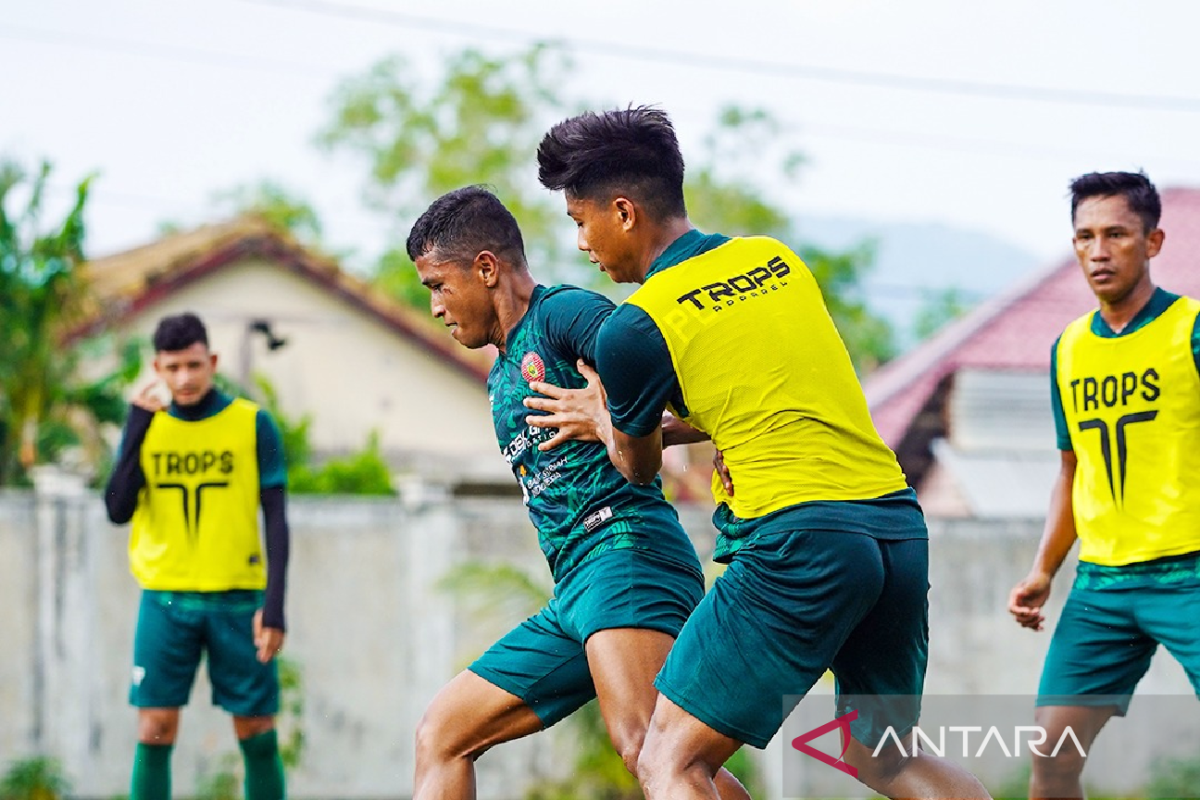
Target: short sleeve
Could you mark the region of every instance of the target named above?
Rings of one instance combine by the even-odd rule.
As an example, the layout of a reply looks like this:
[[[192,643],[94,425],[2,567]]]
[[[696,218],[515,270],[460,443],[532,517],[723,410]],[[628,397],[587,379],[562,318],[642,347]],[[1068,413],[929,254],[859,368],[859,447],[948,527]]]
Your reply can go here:
[[[622,304],[601,327],[597,340],[596,365],[608,397],[608,406],[614,427],[629,436],[641,437],[651,434],[661,422],[662,413],[670,401],[684,415],[679,384],[666,342],[657,326],[644,310],[629,304]]]
[[[286,464],[281,433],[272,416],[265,410],[259,408],[256,418],[257,452],[260,488],[286,487],[287,481]]]
[[[553,292],[543,302],[547,335],[551,344],[563,352],[578,356],[590,365],[596,365],[595,351],[598,332],[604,322],[613,312],[615,306],[609,299],[597,293],[574,287]]]
[[[1073,447],[1065,416],[1059,384],[1057,378],[1057,350],[1062,337],[1058,337],[1051,349],[1050,364],[1051,402],[1054,419],[1058,449],[1062,451],[1072,451]]]

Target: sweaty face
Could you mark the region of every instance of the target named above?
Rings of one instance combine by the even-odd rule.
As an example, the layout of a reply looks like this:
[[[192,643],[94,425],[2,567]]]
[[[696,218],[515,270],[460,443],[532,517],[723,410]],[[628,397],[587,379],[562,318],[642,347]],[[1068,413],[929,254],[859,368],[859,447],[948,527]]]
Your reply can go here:
[[[1149,260],[1160,251],[1164,233],[1158,228],[1146,233],[1141,217],[1131,210],[1125,197],[1119,196],[1095,197],[1083,200],[1076,209],[1074,243],[1076,255],[1090,288],[1100,301],[1112,305],[1127,297],[1144,282],[1149,283]]]
[[[417,257],[415,264],[421,283],[431,291],[431,314],[449,327],[452,335],[460,344],[472,349],[480,348],[492,342],[498,327],[498,322],[487,285],[478,271],[471,265],[443,258],[434,250]]]
[[[627,217],[623,216],[619,199],[608,202],[584,199],[568,194],[566,198],[567,212],[577,226],[577,245],[580,250],[587,252],[592,263],[598,264],[601,270],[607,273],[613,281],[619,283],[637,281],[636,264]]]
[[[190,406],[200,401],[212,386],[216,368],[217,356],[209,351],[208,347],[202,343],[197,342],[185,349],[176,351],[161,351],[156,354],[154,365],[156,372],[166,385],[175,403],[181,406]]]

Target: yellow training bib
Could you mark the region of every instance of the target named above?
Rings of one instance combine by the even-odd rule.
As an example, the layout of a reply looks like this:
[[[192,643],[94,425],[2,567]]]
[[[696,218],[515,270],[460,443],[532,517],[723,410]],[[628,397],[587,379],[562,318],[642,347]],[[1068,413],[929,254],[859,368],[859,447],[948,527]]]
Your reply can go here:
[[[143,588],[155,590],[210,591],[265,588],[266,576],[258,523],[258,510],[260,493],[256,429],[257,405],[237,398],[228,407],[212,417],[197,421],[180,420],[163,411],[155,414],[141,447],[140,462],[146,480],[132,521],[130,557],[132,571]]]
[[[1072,495],[1076,530],[1081,543],[1080,560],[1101,565],[1117,566],[1200,550],[1200,379],[1191,347],[1192,332],[1200,307],[1200,302],[1183,296],[1147,325],[1127,335],[1111,338],[1098,337],[1090,330],[1094,311],[1072,322],[1063,333],[1056,351],[1058,387],[1077,465]]]
[[[737,238],[653,275],[627,301],[650,315],[666,341],[688,412],[687,423],[709,434],[723,454],[734,481],[735,496],[727,497],[715,475],[712,486],[715,501],[727,503],[735,516],[750,520],[807,500],[869,500],[907,487],[895,456],[877,434],[851,362],[808,267],[785,245],[769,237]]]

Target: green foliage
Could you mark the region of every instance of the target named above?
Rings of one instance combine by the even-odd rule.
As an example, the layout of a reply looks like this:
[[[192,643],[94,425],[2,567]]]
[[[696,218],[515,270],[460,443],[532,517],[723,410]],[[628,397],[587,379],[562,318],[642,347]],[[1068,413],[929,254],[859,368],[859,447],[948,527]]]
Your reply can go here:
[[[576,262],[576,276],[587,272],[581,260],[564,258],[563,242],[568,242],[559,201],[538,188],[532,157],[545,130],[565,109],[557,90],[571,70],[571,63],[560,48],[539,44],[513,56],[492,57],[470,48],[447,57],[435,82],[429,82],[400,57],[390,57],[342,83],[331,98],[332,120],[317,138],[327,150],[354,154],[367,162],[366,202],[392,224],[391,244],[378,262],[374,273],[379,285],[397,298],[425,309],[429,295],[419,284],[403,244],[410,226],[429,203],[447,191],[475,183],[487,183],[505,203],[522,227],[529,261],[545,280],[569,279],[561,265]]]
[[[956,287],[950,287],[939,290],[927,290],[923,292],[922,303],[915,317],[913,325],[914,334],[918,341],[927,339],[947,324],[962,316],[970,310],[970,304],[961,290]]]
[[[269,179],[262,179],[255,183],[245,184],[215,195],[214,200],[218,207],[233,215],[248,214],[258,216],[272,226],[289,232],[305,243],[314,244],[320,241],[322,234],[322,227],[318,214],[310,203],[279,182]]]
[[[4,341],[4,357],[0,361],[0,484],[22,483],[33,464],[55,459],[67,448],[82,445],[93,470],[106,454],[95,430],[98,423],[119,421],[124,415],[123,391],[142,364],[136,346],[126,344],[118,350],[119,366],[114,372],[89,383],[78,378],[80,360],[100,358],[115,345],[105,338],[83,348],[62,346],[67,331],[85,316],[90,298],[82,273],[84,234],[83,216],[91,179],[85,179],[77,185],[74,203],[62,221],[46,227],[42,223],[44,189],[52,168],[45,162],[33,176],[13,162],[0,162],[0,341]],[[24,193],[24,209],[14,214],[8,209],[14,197]]]
[[[0,778],[0,800],[62,800],[70,790],[69,783],[59,763],[54,759],[46,757],[35,757],[12,762]]]
[[[391,471],[381,452],[378,432],[371,433],[364,449],[344,457],[327,461],[318,466],[313,464],[309,433],[312,421],[310,414],[294,420],[281,410],[277,391],[266,379],[259,377],[256,382],[264,401],[263,406],[274,418],[280,430],[288,471],[288,492],[295,494],[327,494],[394,495],[395,491],[391,479]],[[234,391],[239,394],[245,395],[245,391]]]
[[[389,495],[396,494],[391,482],[391,472],[380,450],[378,433],[373,431],[369,436],[365,449],[345,457],[328,460],[316,468],[303,464],[289,466],[289,491],[299,494],[330,494]]]
[[[427,308],[429,300],[402,245],[409,226],[433,199],[447,191],[478,182],[491,185],[521,225],[531,265],[542,280],[579,283],[615,295],[621,292],[573,251],[560,201],[538,188],[533,154],[547,127],[571,112],[557,90],[572,73],[572,64],[561,49],[539,44],[520,54],[493,58],[471,48],[449,56],[432,87],[400,58],[391,58],[344,82],[332,97],[333,118],[318,139],[329,150],[356,154],[368,163],[367,202],[393,224],[392,244],[377,263],[372,280],[390,295],[417,308]],[[768,179],[793,179],[803,160],[775,119],[765,111],[729,106],[720,110],[699,159],[690,159],[685,194],[691,217],[702,229],[736,235],[761,234],[796,242],[790,212],[767,199],[761,187]],[[871,314],[856,290],[862,275],[870,266],[874,250],[864,245],[839,254],[801,247],[815,263],[814,270],[857,365],[866,370],[892,356],[891,329],[884,320]]]
[[[278,717],[280,753],[285,770],[292,771],[301,763],[305,749],[306,741],[303,725],[305,706],[305,697],[303,687],[303,674],[299,663],[290,657],[277,656],[280,685],[280,713]]]
[[[1145,787],[1144,793],[1147,797],[1162,798],[1181,798],[1194,797],[1200,784],[1200,758],[1171,758],[1157,760],[1152,771],[1154,776]]]
[[[785,209],[770,202],[755,177],[755,171],[769,170],[772,174],[793,180],[804,158],[782,138],[779,124],[765,111],[726,107],[719,113],[716,127],[705,140],[705,157],[689,169],[684,193],[690,217],[702,230],[718,231],[731,235],[769,235],[788,243],[798,241],[792,218]],[[894,356],[893,332],[888,322],[870,311],[861,290],[861,281],[874,259],[875,243],[867,241],[845,251],[833,252],[802,243],[794,248],[807,264],[824,295],[825,302],[859,371],[867,372]]]

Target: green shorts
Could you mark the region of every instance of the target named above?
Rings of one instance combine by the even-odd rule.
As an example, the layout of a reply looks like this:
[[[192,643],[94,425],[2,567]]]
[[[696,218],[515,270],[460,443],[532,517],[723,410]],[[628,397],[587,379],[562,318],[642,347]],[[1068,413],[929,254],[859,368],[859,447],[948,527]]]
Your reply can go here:
[[[1120,716],[1125,714],[1136,685],[1147,670],[1160,642],[1184,669],[1196,694],[1200,694],[1200,585],[1166,585],[1123,588],[1091,589],[1075,586],[1068,595],[1045,659],[1037,700],[1037,706],[1073,705],[1078,706],[1115,705]]]
[[[202,655],[206,655],[208,672],[212,686],[212,702],[233,715],[250,717],[275,715],[279,707],[279,686],[277,665],[274,659],[266,664],[259,663],[253,639],[253,617],[262,604],[262,592],[245,590],[212,593],[155,591],[145,590],[142,594],[135,638],[133,676],[129,696],[130,704],[142,708],[177,708],[186,705]]]
[[[907,732],[918,721],[928,653],[928,539],[878,539],[866,534],[825,530],[785,529],[762,533],[748,539],[687,622],[655,683],[663,695],[717,732],[759,748],[765,747],[794,707],[828,668],[837,678],[838,715],[859,710],[850,732],[861,742],[874,748],[888,727]],[[873,697],[891,697],[882,703],[870,702]]]
[[[648,551],[630,548],[613,550],[580,565],[559,582],[547,606],[500,639],[469,667],[472,672],[523,700],[548,728],[596,697],[584,647],[588,638],[597,631],[619,628],[650,629],[676,636],[704,593],[704,583],[698,562],[694,567],[665,560]]]

